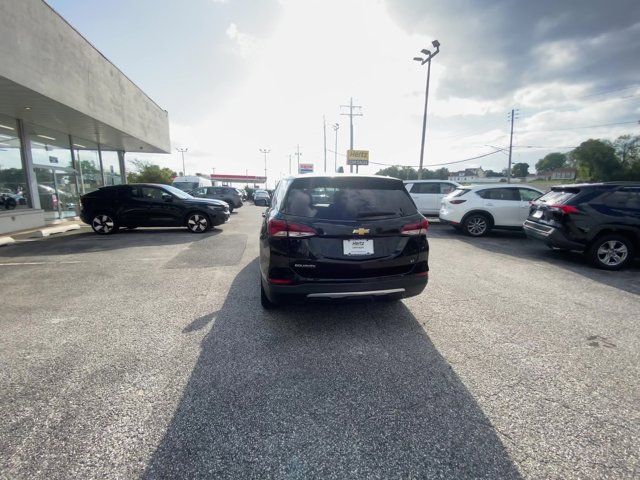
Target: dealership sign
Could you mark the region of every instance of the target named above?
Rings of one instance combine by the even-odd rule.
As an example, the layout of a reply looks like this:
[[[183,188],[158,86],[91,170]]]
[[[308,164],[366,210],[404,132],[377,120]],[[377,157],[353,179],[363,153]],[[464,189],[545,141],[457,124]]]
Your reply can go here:
[[[369,165],[369,151],[365,150],[347,150],[347,158],[346,165]]]
[[[314,164],[304,163],[300,163],[299,166],[299,172],[300,174],[309,173],[313,173],[314,169]]]

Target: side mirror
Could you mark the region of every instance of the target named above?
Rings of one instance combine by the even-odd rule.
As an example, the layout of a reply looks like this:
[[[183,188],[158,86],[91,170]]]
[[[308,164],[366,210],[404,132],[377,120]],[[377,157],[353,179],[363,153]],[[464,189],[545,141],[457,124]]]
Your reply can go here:
[[[173,200],[173,196],[169,194],[165,193],[163,193],[162,196],[162,200],[165,202],[172,202]]]

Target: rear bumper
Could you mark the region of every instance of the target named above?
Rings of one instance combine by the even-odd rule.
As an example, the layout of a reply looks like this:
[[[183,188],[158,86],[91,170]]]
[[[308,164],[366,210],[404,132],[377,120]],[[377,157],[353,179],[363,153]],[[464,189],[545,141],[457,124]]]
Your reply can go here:
[[[263,277],[263,286],[268,299],[275,303],[298,303],[307,301],[330,300],[335,301],[357,299],[374,299],[378,298],[397,299],[406,298],[418,295],[424,290],[428,282],[428,276],[411,274],[387,279],[370,279],[351,282],[313,282],[290,285],[279,285],[271,284]]]
[[[584,250],[585,246],[584,244],[570,240],[566,236],[562,231],[552,226],[541,224],[528,220],[526,220],[523,225],[524,231],[528,238],[544,242],[545,244],[556,247],[572,250]]]

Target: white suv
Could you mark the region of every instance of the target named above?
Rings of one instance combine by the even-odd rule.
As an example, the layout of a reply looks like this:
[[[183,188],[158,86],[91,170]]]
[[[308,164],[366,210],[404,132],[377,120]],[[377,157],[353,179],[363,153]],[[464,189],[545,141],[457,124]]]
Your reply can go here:
[[[528,186],[508,184],[485,184],[458,188],[442,200],[439,216],[442,222],[450,224],[471,236],[478,237],[485,235],[493,228],[520,229],[529,214],[530,202],[541,196],[544,192]]]
[[[458,183],[444,180],[410,180],[404,182],[405,188],[409,193],[417,207],[419,212],[424,215],[438,215],[442,198],[461,186]]]

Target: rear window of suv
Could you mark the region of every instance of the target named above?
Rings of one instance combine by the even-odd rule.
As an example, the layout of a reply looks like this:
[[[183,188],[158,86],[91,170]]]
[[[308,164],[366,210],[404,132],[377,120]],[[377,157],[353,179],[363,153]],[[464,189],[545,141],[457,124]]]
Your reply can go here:
[[[358,178],[319,178],[295,179],[292,183],[285,198],[284,213],[297,216],[329,220],[351,220],[398,217],[417,214],[417,209],[401,182],[386,179]]]
[[[564,204],[574,197],[577,193],[576,191],[558,190],[553,190],[548,192],[535,201],[539,202],[552,205],[557,205]]]

